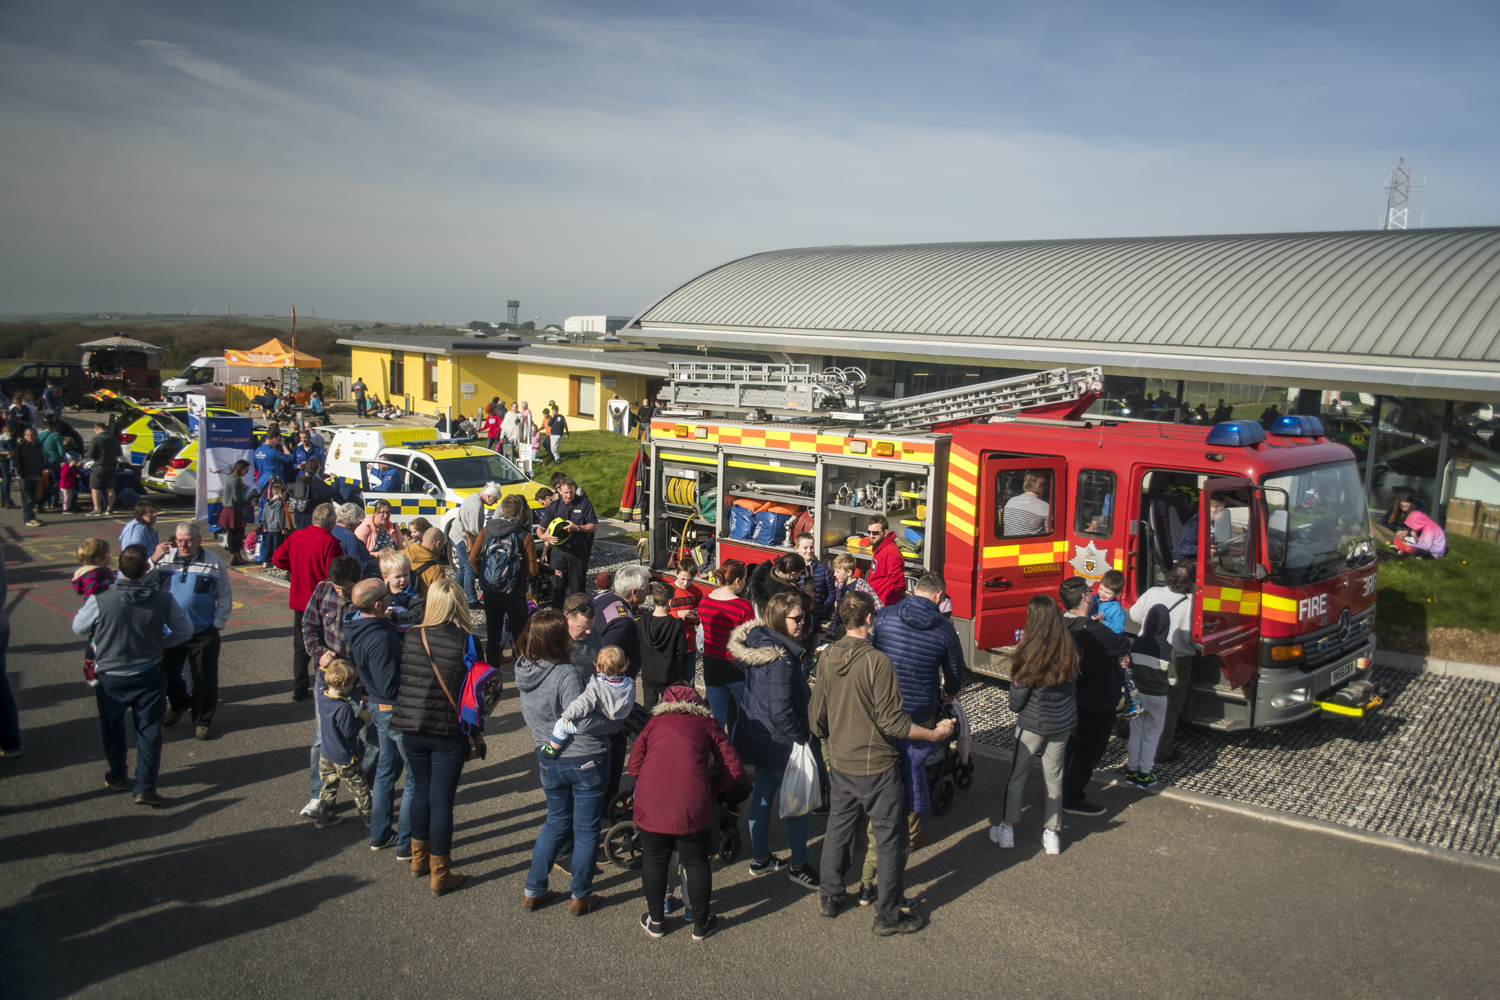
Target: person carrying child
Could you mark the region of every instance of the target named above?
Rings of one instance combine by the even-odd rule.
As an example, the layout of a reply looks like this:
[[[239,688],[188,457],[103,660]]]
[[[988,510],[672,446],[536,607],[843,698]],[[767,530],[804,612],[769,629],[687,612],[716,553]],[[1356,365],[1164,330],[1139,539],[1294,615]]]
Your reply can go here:
[[[412,580],[409,561],[404,552],[389,548],[382,551],[379,560],[381,578],[386,584],[390,593],[389,617],[400,633],[404,633],[414,626],[422,622],[425,612],[425,598],[419,595],[417,587]]]
[[[1126,616],[1126,610],[1120,598],[1124,590],[1125,578],[1121,571],[1111,569],[1105,572],[1098,585],[1089,609],[1089,616],[1092,620],[1100,622],[1117,635],[1123,635]],[[1120,717],[1126,720],[1134,719],[1141,711],[1135,684],[1127,670],[1124,677],[1126,707]]]
[[[363,752],[360,734],[369,717],[351,696],[357,681],[357,670],[349,660],[337,657],[322,669],[324,687],[316,700],[322,736],[319,764],[320,788],[315,828],[323,829],[341,822],[345,817],[333,812],[340,784],[347,783],[364,821],[368,826],[372,813],[371,793],[361,768]]]
[[[1094,599],[1088,581],[1076,576],[1063,581],[1058,592],[1068,632],[1077,650],[1078,672],[1075,688],[1077,719],[1075,731],[1068,741],[1065,760],[1063,809],[1069,813],[1093,816],[1102,815],[1106,809],[1088,801],[1086,795],[1088,782],[1108,746],[1124,684],[1124,669],[1128,664],[1130,640],[1088,616]]]
[[[873,600],[877,612],[885,606],[879,596],[866,580],[857,575],[858,561],[852,554],[840,553],[832,560],[833,596],[835,608],[849,593],[863,593]],[[843,627],[840,617],[835,614],[829,622],[824,633],[824,641],[829,642],[835,641],[843,635]]]
[[[605,724],[622,722],[630,714],[635,702],[634,680],[624,674],[629,664],[623,650],[617,646],[605,646],[595,659],[595,674],[589,679],[582,692],[564,708],[553,727],[550,742],[538,750],[545,758],[556,760],[589,718]]]
[[[79,544],[76,555],[80,565],[72,577],[72,587],[80,597],[86,598],[107,590],[115,580],[116,574],[110,566],[110,544],[102,538],[88,538]],[[97,688],[99,684],[96,673],[96,652],[92,629],[88,637],[84,655],[84,678],[90,686]]]
[[[1169,639],[1170,613],[1165,605],[1156,605],[1147,613],[1145,622],[1131,649],[1131,670],[1138,688],[1141,712],[1130,721],[1127,763],[1125,778],[1127,784],[1143,790],[1153,787],[1159,780],[1154,770],[1156,753],[1166,718],[1172,650]]]
[[[651,615],[640,617],[636,623],[640,641],[642,698],[643,705],[648,710],[655,708],[665,689],[679,683],[691,683],[691,674],[684,682],[679,672],[682,655],[687,647],[683,625],[669,612],[674,588],[659,580],[652,580],[649,585],[653,606]]]

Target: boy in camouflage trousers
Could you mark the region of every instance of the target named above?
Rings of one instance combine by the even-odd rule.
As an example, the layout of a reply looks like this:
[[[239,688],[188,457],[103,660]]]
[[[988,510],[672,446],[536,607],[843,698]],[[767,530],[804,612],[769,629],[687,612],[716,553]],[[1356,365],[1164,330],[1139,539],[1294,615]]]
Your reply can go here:
[[[371,793],[360,766],[361,754],[360,733],[366,722],[351,694],[357,682],[356,669],[348,659],[335,658],[322,672],[325,687],[317,699],[322,735],[319,764],[322,787],[319,795],[316,827],[320,829],[340,823],[344,817],[333,812],[341,781],[347,783],[362,817],[368,826],[372,812]]]

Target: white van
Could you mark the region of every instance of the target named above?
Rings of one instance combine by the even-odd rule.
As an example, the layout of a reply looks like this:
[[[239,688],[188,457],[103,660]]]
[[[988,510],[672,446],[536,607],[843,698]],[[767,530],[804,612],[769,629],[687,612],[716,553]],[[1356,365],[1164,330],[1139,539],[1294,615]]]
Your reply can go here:
[[[184,402],[188,392],[204,395],[209,403],[224,403],[227,399],[227,386],[233,384],[262,385],[268,376],[280,384],[280,369],[254,366],[229,366],[223,356],[197,358],[177,376],[162,382],[163,398],[169,402]]]

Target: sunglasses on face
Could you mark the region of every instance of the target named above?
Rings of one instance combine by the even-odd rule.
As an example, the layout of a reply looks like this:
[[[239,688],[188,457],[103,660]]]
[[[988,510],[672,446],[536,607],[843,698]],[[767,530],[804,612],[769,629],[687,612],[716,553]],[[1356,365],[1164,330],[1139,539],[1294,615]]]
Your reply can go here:
[[[795,616],[788,616],[786,620],[790,622],[800,622],[804,620],[804,615],[797,615]]]

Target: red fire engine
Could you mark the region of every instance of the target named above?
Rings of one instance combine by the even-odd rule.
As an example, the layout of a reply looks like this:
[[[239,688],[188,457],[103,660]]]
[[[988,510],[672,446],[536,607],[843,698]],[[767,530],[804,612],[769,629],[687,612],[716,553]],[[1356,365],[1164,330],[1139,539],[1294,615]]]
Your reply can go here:
[[[1056,596],[1058,584],[1073,574],[1095,582],[1111,567],[1124,573],[1126,604],[1165,580],[1165,570],[1180,557],[1197,561],[1192,640],[1199,652],[1184,715],[1199,724],[1230,730],[1289,723],[1321,712],[1335,691],[1369,676],[1374,652],[1375,564],[1362,485],[1350,450],[1327,439],[1317,418],[1284,416],[1267,432],[1250,420],[1207,427],[1079,418],[1104,387],[1101,369],[1061,370],[862,406],[858,370],[810,372],[806,365],[676,364],[652,428],[648,484],[653,566],[666,567],[682,552],[695,551],[704,577],[724,558],[760,563],[793,546],[791,527],[810,524],[822,559],[844,551],[868,561],[862,539],[871,515],[882,514],[899,533],[908,576],[941,573],[972,670],[1004,679],[1032,595]]]

